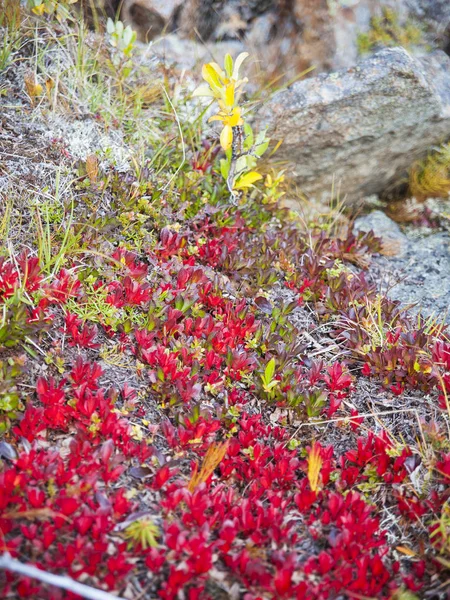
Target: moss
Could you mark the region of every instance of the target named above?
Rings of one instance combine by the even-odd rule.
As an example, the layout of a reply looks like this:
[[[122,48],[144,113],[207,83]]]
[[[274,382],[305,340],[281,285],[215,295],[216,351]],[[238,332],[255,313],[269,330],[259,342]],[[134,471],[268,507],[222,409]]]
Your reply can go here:
[[[382,16],[372,17],[369,31],[365,33],[360,33],[357,38],[357,45],[359,54],[364,54],[370,52],[380,46],[390,47],[399,45],[408,48],[424,44],[423,35],[423,31],[417,23],[410,19],[401,25],[398,15],[391,9],[386,7],[382,9]]]

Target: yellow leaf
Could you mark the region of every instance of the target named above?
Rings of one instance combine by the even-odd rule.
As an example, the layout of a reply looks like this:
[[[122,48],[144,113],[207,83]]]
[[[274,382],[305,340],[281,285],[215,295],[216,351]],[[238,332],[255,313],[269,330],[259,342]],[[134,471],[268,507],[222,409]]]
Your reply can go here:
[[[282,139],[278,141],[274,148],[271,152],[269,156],[270,158],[273,154],[277,153],[276,152],[283,142],[283,139]]]
[[[32,8],[32,12],[37,15],[40,16],[44,15],[45,7],[44,3],[43,3],[38,6]]]
[[[220,142],[222,147],[224,151],[227,151],[231,147],[233,140],[233,134],[232,127],[229,125],[225,125],[220,135]]]
[[[25,88],[28,95],[33,102],[35,97],[42,95],[43,88],[41,84],[37,83],[35,77],[33,73],[28,73],[24,78]]]
[[[312,491],[317,491],[319,482],[320,473],[323,462],[320,453],[320,449],[314,442],[312,447],[307,460],[308,468],[307,474],[310,486]]]
[[[239,107],[235,107],[229,116],[226,123],[233,127],[244,124],[243,123],[243,119],[241,117],[241,110]]]
[[[220,80],[225,80],[225,73],[222,69],[217,63],[213,62],[209,63],[209,64],[214,70],[217,74]]]
[[[235,183],[233,187],[235,189],[243,189],[251,187],[258,180],[262,179],[262,175],[256,172],[250,172],[241,176]]]
[[[46,91],[47,95],[50,97],[51,92],[54,87],[55,83],[54,82],[51,78],[48,78],[45,83]]]
[[[227,118],[222,115],[218,114],[211,116],[208,120],[208,122],[218,121],[222,121],[222,122]]]
[[[450,569],[450,561],[442,557],[436,556],[434,558],[445,567],[448,569]]]
[[[224,97],[225,103],[229,108],[233,107],[235,100],[235,87],[234,83],[231,83],[226,86]]]
[[[219,77],[217,73],[211,65],[210,63],[203,65],[202,71],[202,75],[204,79],[208,84],[214,92],[220,92],[222,86]]]
[[[405,555],[413,557],[414,556],[416,556],[416,553],[412,550],[409,548],[402,546],[397,546],[396,549],[399,553],[400,552]]]

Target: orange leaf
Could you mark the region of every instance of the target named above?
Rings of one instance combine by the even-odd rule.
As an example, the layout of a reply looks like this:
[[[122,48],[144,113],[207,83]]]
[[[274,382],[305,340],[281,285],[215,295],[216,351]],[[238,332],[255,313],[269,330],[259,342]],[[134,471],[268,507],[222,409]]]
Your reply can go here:
[[[399,552],[408,556],[412,556],[410,557],[416,556],[416,553],[412,550],[406,547],[402,546],[397,546],[396,549]]]
[[[226,454],[228,447],[228,441],[221,444],[212,444],[208,449],[204,457],[202,465],[199,471],[197,465],[195,465],[191,478],[187,487],[190,492],[193,492],[197,486],[204,482],[209,478]]]
[[[314,442],[312,447],[307,460],[308,468],[307,474],[310,486],[312,491],[316,492],[318,488],[319,482],[320,473],[323,462],[320,453],[320,448]]]

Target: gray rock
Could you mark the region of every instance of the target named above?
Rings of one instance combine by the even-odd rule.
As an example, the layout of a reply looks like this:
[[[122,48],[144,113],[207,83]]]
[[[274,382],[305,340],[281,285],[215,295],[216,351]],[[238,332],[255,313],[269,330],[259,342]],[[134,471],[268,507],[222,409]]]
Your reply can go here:
[[[402,256],[407,252],[408,246],[408,238],[401,232],[399,225],[392,220],[383,212],[379,210],[375,210],[367,215],[357,218],[354,225],[355,231],[362,231],[364,232],[373,231],[376,236],[381,238],[384,242],[394,247],[397,251],[397,256]]]
[[[445,48],[449,42],[450,34],[448,30],[450,23],[450,2],[446,0],[329,0],[329,17],[332,23],[332,32],[335,42],[335,51],[331,61],[334,69],[350,66],[356,62],[358,57],[358,50],[357,43],[359,34],[368,32],[372,26],[371,22],[372,18],[382,16],[384,9],[390,8],[398,19],[400,27],[411,22],[417,25],[422,31],[422,42],[432,48]]]
[[[424,52],[428,48],[450,48],[450,2],[446,0],[288,0],[181,0],[122,0],[121,18],[136,30],[141,41],[148,41],[168,32],[175,32],[180,36],[195,39],[200,43],[230,40],[239,41],[264,68],[266,74],[285,74],[284,80],[288,81],[311,65],[319,72],[334,70],[354,65],[358,58],[358,36],[373,29],[373,18],[382,17],[386,9],[390,9],[400,29],[413,24],[418,26],[421,32],[420,41],[411,47],[416,52]],[[115,2],[119,0],[94,0],[98,3]]]
[[[277,94],[256,115],[256,126],[260,128],[268,125],[271,138],[284,140],[276,158],[288,162],[290,170],[303,192],[310,196],[329,197],[334,186],[340,183],[340,196],[354,202],[365,196],[381,193],[404,177],[406,170],[414,160],[425,155],[429,147],[450,138],[450,58],[439,50],[425,59],[413,58],[403,47],[383,50],[359,63],[356,67],[298,82]]]
[[[152,42],[153,46],[151,52],[160,61],[181,71],[184,69],[195,72],[195,78],[196,82],[194,88],[200,83],[200,77],[201,67],[203,63],[211,61],[211,57],[213,52],[214,60],[223,65],[224,56],[229,53],[234,57],[244,50],[244,46],[240,42],[232,40],[223,42],[200,44],[193,40],[187,39],[182,39],[174,34],[169,34]]]
[[[396,241],[401,244],[402,251],[394,256],[379,256],[374,258],[369,270],[369,275],[390,298],[400,301],[404,307],[414,305],[413,312],[420,310],[425,317],[433,316],[450,322],[450,232],[429,231],[427,235],[417,236],[417,231],[413,229],[407,230],[406,234],[402,233],[398,225],[383,213],[377,210],[355,221],[355,229],[366,231],[372,229],[376,235],[381,237],[385,240]]]
[[[414,303],[416,307],[426,317],[433,315],[439,319],[445,319],[450,324],[450,235],[446,232],[432,234],[419,240],[410,240],[407,251],[403,256],[394,258],[380,257],[377,261],[378,265],[385,278],[389,276],[391,285],[388,289],[388,296],[399,301],[406,306]]]
[[[183,0],[123,0],[121,7],[121,18],[124,23],[136,30],[139,41],[151,41],[163,33],[170,27],[176,10],[181,6]]]
[[[446,0],[397,0],[404,5],[410,15],[412,15],[420,19],[424,19],[429,24],[435,24],[442,29],[446,29],[450,24],[450,3]]]

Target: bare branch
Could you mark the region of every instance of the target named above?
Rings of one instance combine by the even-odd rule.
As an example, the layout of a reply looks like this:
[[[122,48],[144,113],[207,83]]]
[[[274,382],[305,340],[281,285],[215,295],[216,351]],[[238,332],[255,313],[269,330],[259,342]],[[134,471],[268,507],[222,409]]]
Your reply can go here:
[[[29,564],[25,564],[13,558],[7,553],[0,556],[0,569],[6,570],[21,574],[54,586],[60,588],[64,589],[90,600],[125,600],[125,599],[107,592],[94,588],[78,582],[67,576],[62,576],[49,573]]]

